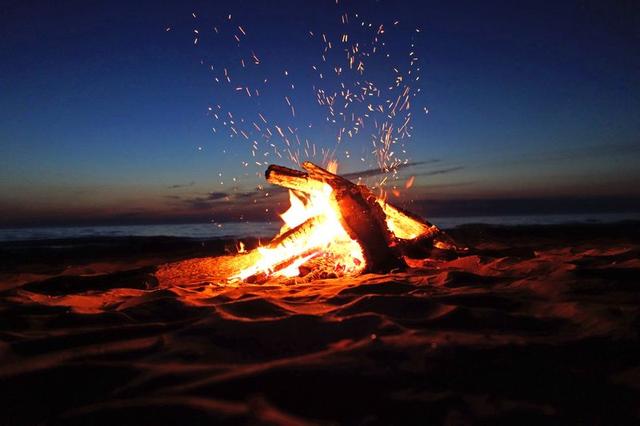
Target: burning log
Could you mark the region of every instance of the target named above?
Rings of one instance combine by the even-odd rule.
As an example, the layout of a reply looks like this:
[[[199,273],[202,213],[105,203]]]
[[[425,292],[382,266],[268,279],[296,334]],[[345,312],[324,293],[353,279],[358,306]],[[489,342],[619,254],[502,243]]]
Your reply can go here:
[[[351,238],[361,244],[366,263],[365,272],[387,272],[407,266],[394,248],[394,239],[386,223],[384,212],[374,196],[365,187],[357,185],[310,162],[305,162],[302,166],[307,172],[302,172],[284,167],[271,165],[267,170],[265,175],[268,182],[288,188],[309,193],[322,189],[326,183],[332,188],[332,198],[340,213],[340,222]]]
[[[270,165],[265,174],[266,180],[273,184],[308,194],[324,190],[327,184],[331,189],[331,202],[339,212],[340,223],[349,236],[360,244],[366,265],[363,272],[374,272],[381,273],[406,267],[402,255],[406,248],[412,246],[405,241],[414,242],[432,238],[442,233],[438,228],[422,219],[388,203],[377,199],[366,186],[355,184],[310,162],[305,162],[302,166],[306,172],[275,165]],[[290,238],[288,232],[274,240],[270,246],[279,245],[279,238]],[[302,232],[294,228],[290,232]]]
[[[393,235],[390,231],[386,222],[386,217],[376,198],[366,187],[352,183],[348,180],[329,172],[313,163],[306,162],[301,166],[309,172],[311,179],[320,180],[330,185],[333,189],[332,196],[339,208],[341,215],[341,223],[351,238],[359,242],[363,250],[366,262],[366,272],[385,272],[406,267],[406,265],[395,248],[395,243]]]
[[[375,197],[366,186],[357,185],[342,177],[331,173],[324,169],[310,162],[305,162],[302,167],[310,172],[304,172],[277,165],[270,165],[265,174],[266,180],[273,184],[293,190],[310,194],[316,191],[322,190],[323,183],[329,184],[334,190],[340,188],[356,188],[368,198]],[[396,237],[403,239],[412,239],[417,237],[426,238],[442,235],[442,230],[422,218],[388,202],[376,199],[377,203],[382,207],[387,223]]]
[[[270,165],[265,173],[266,180],[270,183],[290,189],[303,192],[310,194],[314,191],[322,190],[323,186],[322,181],[311,178],[308,173],[276,165]]]
[[[296,254],[289,258],[284,260],[283,261],[272,266],[270,270],[271,274],[281,275],[288,268],[296,267],[296,265],[312,258],[320,254],[320,248],[312,248],[300,254]],[[259,271],[249,276],[243,281],[250,283],[255,283],[260,284],[266,282],[269,278],[269,274],[265,271]]]
[[[319,221],[318,217],[314,217],[307,220],[301,224],[279,235],[272,240],[267,246],[267,248],[274,249],[281,245],[286,245],[288,241],[292,241],[310,231],[314,226],[318,225]]]

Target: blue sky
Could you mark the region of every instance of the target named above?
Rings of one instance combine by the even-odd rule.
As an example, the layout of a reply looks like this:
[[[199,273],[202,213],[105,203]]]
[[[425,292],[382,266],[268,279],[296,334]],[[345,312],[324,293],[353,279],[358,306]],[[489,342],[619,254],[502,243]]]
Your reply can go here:
[[[101,222],[226,220],[271,218],[280,198],[271,203],[259,189],[265,161],[293,165],[287,158],[264,157],[256,165],[249,144],[236,137],[212,117],[208,108],[218,105],[248,126],[260,110],[274,123],[291,126],[300,137],[327,149],[335,148],[337,127],[325,123],[326,111],[317,105],[313,87],[333,88],[358,78],[384,81],[393,76],[390,66],[396,64],[406,72],[410,50],[420,60],[414,65],[412,91],[421,89],[412,100],[411,140],[406,141],[406,160],[424,164],[401,170],[395,183],[401,188],[407,176],[416,176],[414,188],[403,190],[398,202],[419,204],[475,199],[554,200],[573,198],[609,201],[612,210],[629,208],[639,198],[640,122],[640,35],[637,24],[640,14],[634,2],[617,2],[613,6],[591,1],[541,2],[423,2],[398,1],[232,2],[90,2],[8,1],[0,28],[0,92],[0,226]],[[311,67],[318,64],[323,45],[318,34],[325,33],[337,46],[343,32],[364,43],[372,33],[357,23],[385,24],[385,50],[391,58],[370,59],[362,78],[326,72],[321,82]],[[342,144],[336,152],[344,173],[377,167],[370,150],[370,126],[364,132]],[[262,88],[261,96],[240,97],[235,84]],[[213,81],[225,67],[234,76],[232,85]],[[240,59],[250,60],[249,51],[260,57],[260,64],[240,67]],[[334,47],[328,62],[340,63],[340,50]],[[246,32],[239,44],[232,40],[240,25]],[[296,116],[291,116],[284,95],[294,103]],[[343,12],[349,14],[349,27],[340,23]],[[255,206],[245,214],[247,199]]]

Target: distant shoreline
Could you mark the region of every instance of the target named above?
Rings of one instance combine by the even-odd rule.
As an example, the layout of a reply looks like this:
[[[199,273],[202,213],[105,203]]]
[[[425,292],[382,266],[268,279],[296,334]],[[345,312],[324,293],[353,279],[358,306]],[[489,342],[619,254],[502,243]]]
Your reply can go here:
[[[267,238],[276,234],[282,223],[273,222],[252,222],[206,223],[183,224],[76,226],[58,227],[0,228],[0,242],[50,240],[65,240],[98,238],[141,237],[169,237],[205,240],[217,239]],[[429,221],[443,229],[452,229],[465,225],[489,225],[512,226],[547,225],[604,224],[613,224],[623,222],[640,222],[640,213],[622,213],[618,214],[593,214],[577,215],[573,214],[557,215],[501,216],[482,216],[429,218]]]

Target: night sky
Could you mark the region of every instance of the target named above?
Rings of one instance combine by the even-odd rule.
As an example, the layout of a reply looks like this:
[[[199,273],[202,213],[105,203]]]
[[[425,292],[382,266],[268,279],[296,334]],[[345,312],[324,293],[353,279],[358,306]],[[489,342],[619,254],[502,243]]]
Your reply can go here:
[[[640,7],[636,1],[487,2],[427,1],[181,1],[4,1],[0,21],[0,226],[10,226],[258,220],[271,219],[281,208],[285,194],[267,186],[262,177],[268,163],[294,166],[294,159],[322,162],[330,155],[338,159],[340,172],[363,176],[369,185],[381,185],[399,203],[426,215],[521,214],[640,210]],[[386,120],[397,140],[386,153],[384,163],[396,171],[383,174],[372,144]],[[389,117],[392,106],[408,86],[405,109]],[[320,94],[336,96],[332,115]]]

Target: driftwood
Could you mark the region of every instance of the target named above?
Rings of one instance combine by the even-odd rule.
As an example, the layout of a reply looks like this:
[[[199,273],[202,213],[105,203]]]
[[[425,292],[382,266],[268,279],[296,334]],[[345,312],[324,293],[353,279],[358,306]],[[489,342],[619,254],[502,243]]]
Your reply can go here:
[[[333,199],[340,210],[342,224],[349,236],[360,243],[366,262],[365,272],[385,272],[406,267],[403,257],[403,252],[408,250],[414,242],[420,241],[420,246],[424,246],[424,241],[432,239],[441,232],[437,227],[416,216],[388,203],[380,203],[376,196],[365,186],[355,184],[312,163],[306,162],[301,165],[307,171],[304,172],[272,164],[265,173],[266,180],[271,183],[297,191],[312,193],[323,188],[325,184],[331,186]],[[420,236],[409,242],[398,239],[389,229],[387,223],[387,213],[398,220],[414,234]],[[288,238],[289,233],[298,233],[298,226],[277,239],[284,237]]]
[[[277,165],[270,165],[265,174],[266,180],[273,184],[297,191],[303,192],[309,194],[314,191],[322,189],[324,182],[328,184],[335,190],[340,187],[345,188],[351,188],[356,187],[368,197],[373,197],[377,199],[366,186],[361,185],[357,185],[342,177],[334,174],[310,162],[306,162],[301,166],[309,172],[304,172]],[[388,201],[384,201],[384,210],[398,216],[405,223],[411,223],[411,227],[422,237],[432,237],[443,233],[439,228],[420,217],[399,207]]]
[[[276,165],[270,165],[265,173],[266,180],[270,183],[290,189],[307,193],[310,193],[322,189],[324,185],[321,180],[311,178],[308,173],[285,167]]]
[[[267,246],[267,248],[273,249],[282,244],[286,244],[289,242],[293,241],[300,236],[305,234],[311,229],[319,223],[319,218],[313,217],[293,228],[288,230],[280,235],[271,240]]]
[[[333,188],[332,196],[340,209],[341,217],[341,223],[351,238],[359,242],[362,248],[366,263],[366,272],[388,272],[394,269],[399,269],[406,266],[400,255],[394,247],[395,243],[393,235],[388,228],[385,215],[377,200],[366,187],[355,184],[346,179],[331,173],[309,162],[304,162],[302,167],[309,172],[311,178],[321,180]]]
[[[351,238],[359,242],[366,262],[365,272],[387,272],[407,266],[394,247],[394,238],[387,226],[384,212],[372,194],[364,187],[357,185],[310,162],[306,162],[301,165],[307,173],[280,166],[270,166],[266,171],[265,176],[268,182],[292,189],[308,193],[321,189],[327,184],[333,188],[332,197],[340,211],[341,223]]]
[[[269,273],[264,271],[260,271],[246,278],[244,281],[249,283],[253,283],[260,284],[265,282],[269,279],[269,275],[275,273],[279,272],[294,264],[298,260],[313,256],[319,253],[319,249],[316,247],[305,251],[299,254],[294,255],[287,259],[283,261],[272,266]]]

